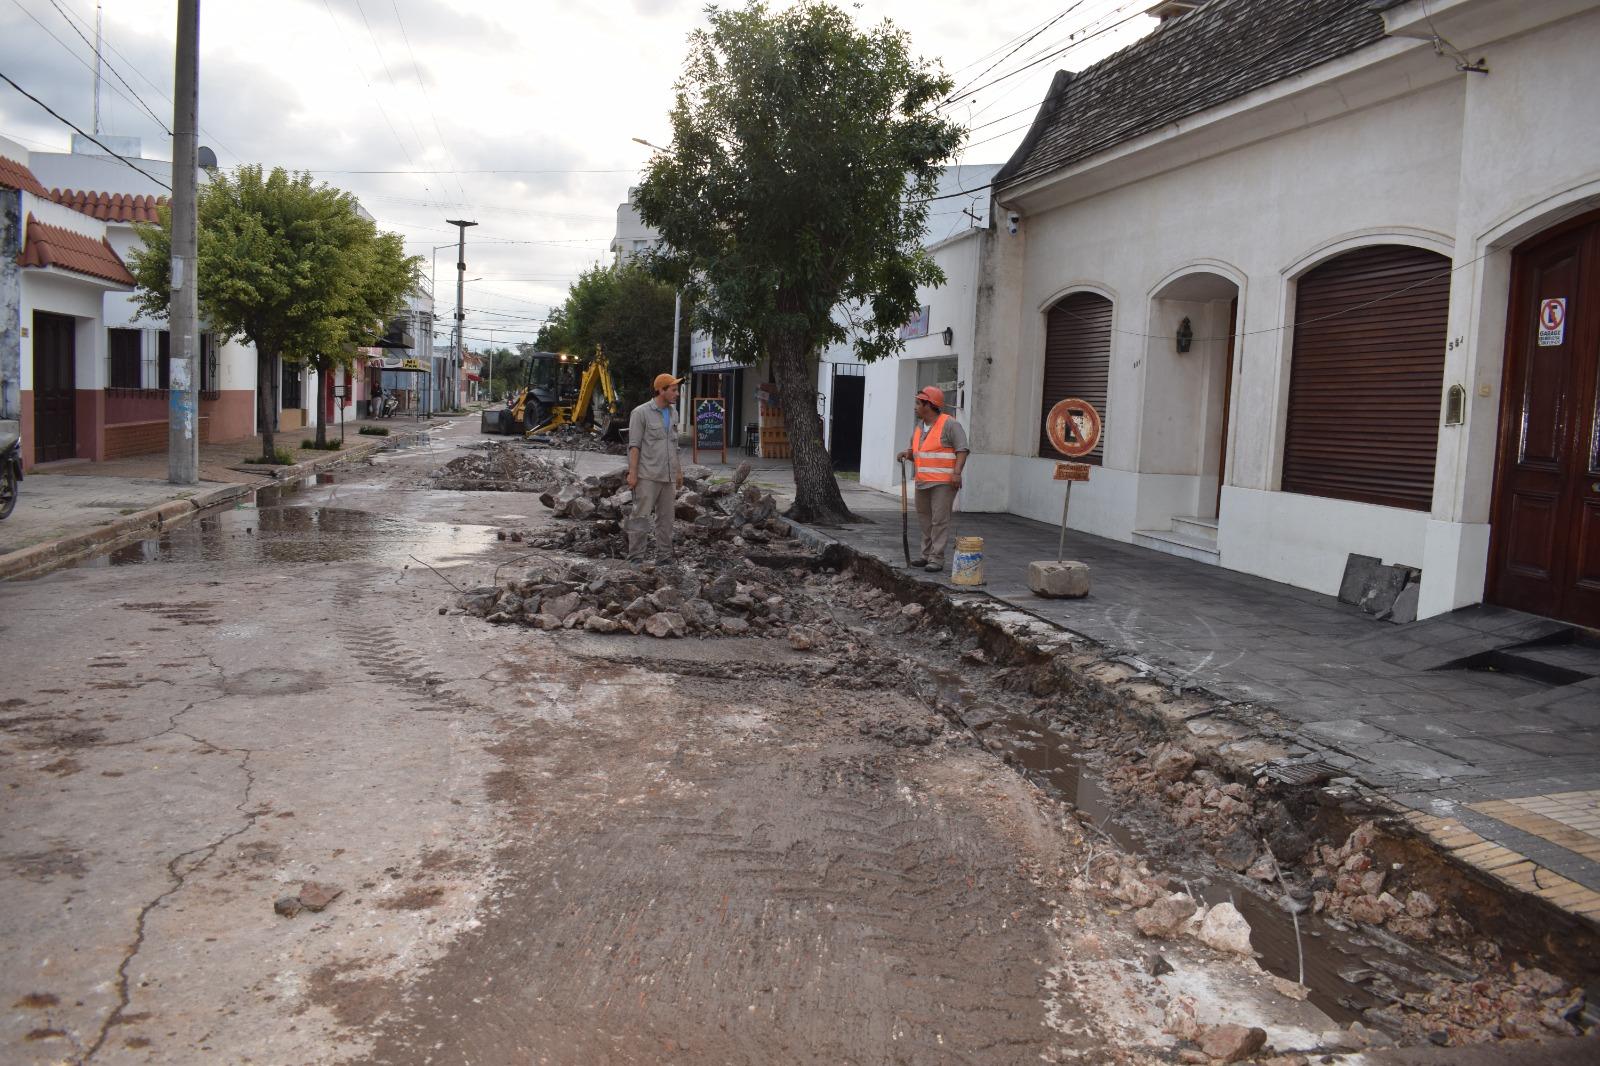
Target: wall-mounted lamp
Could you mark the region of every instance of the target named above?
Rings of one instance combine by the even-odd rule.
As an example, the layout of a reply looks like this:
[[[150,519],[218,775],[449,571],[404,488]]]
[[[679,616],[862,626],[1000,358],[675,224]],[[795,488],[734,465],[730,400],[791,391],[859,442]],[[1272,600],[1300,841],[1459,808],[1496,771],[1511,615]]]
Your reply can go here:
[[[1188,353],[1191,349],[1194,335],[1190,319],[1186,316],[1179,325],[1176,334],[1176,351],[1181,354]]]
[[[941,335],[945,346],[953,346],[954,333],[952,327],[947,327],[943,330]]]

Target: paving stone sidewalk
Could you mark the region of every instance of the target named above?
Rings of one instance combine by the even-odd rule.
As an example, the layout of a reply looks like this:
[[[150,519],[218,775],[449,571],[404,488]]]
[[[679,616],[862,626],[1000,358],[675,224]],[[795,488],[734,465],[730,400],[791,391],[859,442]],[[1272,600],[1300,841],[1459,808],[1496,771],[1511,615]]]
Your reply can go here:
[[[1074,531],[1068,534],[1066,556],[1090,565],[1093,591],[1085,600],[1048,600],[1033,596],[1025,581],[1029,561],[1056,558],[1059,527],[1005,514],[957,513],[951,534],[984,538],[984,594],[1089,638],[1171,684],[1201,689],[1292,735],[1307,751],[1407,809],[1418,828],[1468,863],[1592,921],[1600,921],[1600,640],[1559,622],[1483,605],[1404,625],[1380,621],[1332,597]],[[846,501],[864,523],[819,531],[891,564],[902,564],[899,498],[846,483]],[[918,578],[950,585],[948,575],[919,573]],[[779,470],[763,469],[766,479],[782,478]]]

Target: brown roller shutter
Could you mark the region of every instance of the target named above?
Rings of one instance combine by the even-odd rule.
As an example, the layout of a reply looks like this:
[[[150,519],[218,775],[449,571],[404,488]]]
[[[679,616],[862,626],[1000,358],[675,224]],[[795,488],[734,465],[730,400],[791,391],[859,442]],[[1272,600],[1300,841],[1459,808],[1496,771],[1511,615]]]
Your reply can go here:
[[[1447,328],[1450,261],[1437,253],[1409,247],[1385,245],[1347,252],[1305,274],[1298,282],[1282,485],[1283,491],[1422,510],[1431,508]]]
[[[1111,300],[1091,292],[1077,292],[1065,297],[1048,312],[1047,321],[1042,407],[1040,413],[1039,456],[1054,458],[1059,457],[1044,431],[1044,418],[1058,401],[1071,397],[1086,400],[1094,406],[1105,423],[1112,330],[1113,305]],[[1102,428],[1101,441],[1092,452],[1077,461],[1100,466],[1103,458],[1105,434]]]

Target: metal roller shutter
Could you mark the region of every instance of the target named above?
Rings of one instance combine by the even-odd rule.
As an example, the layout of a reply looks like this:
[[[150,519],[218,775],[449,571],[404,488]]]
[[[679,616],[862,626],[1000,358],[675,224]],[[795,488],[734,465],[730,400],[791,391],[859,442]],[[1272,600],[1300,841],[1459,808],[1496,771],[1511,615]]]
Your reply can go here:
[[[1113,305],[1111,300],[1094,293],[1076,291],[1057,303],[1048,313],[1038,456],[1058,457],[1043,428],[1045,417],[1053,406],[1062,399],[1078,398],[1090,402],[1101,415],[1103,425],[1108,419],[1106,408],[1112,332]],[[1102,464],[1105,435],[1103,427],[1101,440],[1094,450],[1077,461],[1095,465]]]
[[[1437,253],[1410,247],[1385,245],[1347,252],[1305,274],[1298,283],[1282,483],[1283,491],[1421,510],[1431,508],[1448,316],[1450,261]]]

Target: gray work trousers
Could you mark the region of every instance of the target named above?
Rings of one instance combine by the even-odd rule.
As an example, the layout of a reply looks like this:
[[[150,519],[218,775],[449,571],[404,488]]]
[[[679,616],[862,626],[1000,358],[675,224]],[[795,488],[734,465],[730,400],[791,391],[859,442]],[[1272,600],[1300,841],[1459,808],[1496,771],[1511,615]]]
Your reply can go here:
[[[922,535],[920,556],[930,563],[943,563],[945,559],[953,504],[957,491],[954,485],[946,483],[918,484],[916,488],[916,508]]]
[[[640,479],[633,493],[632,511],[626,524],[628,539],[628,555],[630,559],[639,560],[645,557],[649,539],[653,528],[655,557],[670,558],[673,554],[673,529],[675,513],[676,485],[672,482],[656,481]]]

